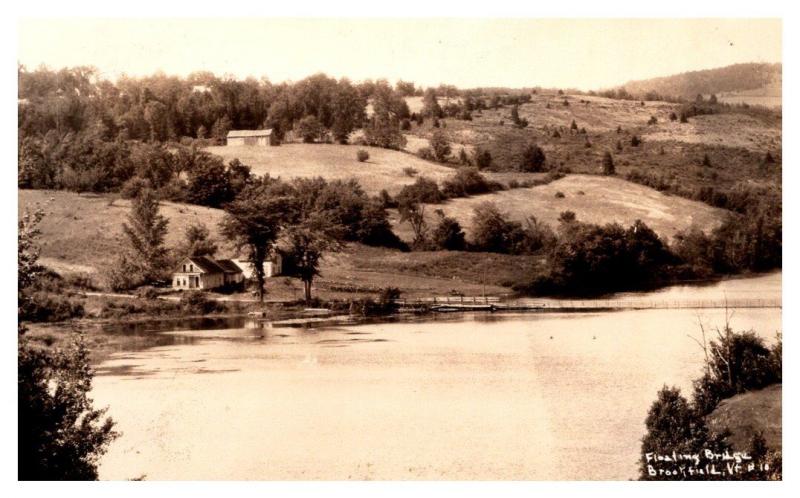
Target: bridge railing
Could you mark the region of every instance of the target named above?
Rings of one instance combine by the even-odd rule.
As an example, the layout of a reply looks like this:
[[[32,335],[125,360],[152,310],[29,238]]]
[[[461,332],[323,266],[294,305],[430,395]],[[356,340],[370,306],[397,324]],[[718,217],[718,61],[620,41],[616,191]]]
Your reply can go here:
[[[683,300],[609,299],[586,299],[578,300],[556,299],[540,300],[529,298],[510,300],[504,300],[499,296],[433,296],[413,299],[398,299],[393,302],[401,306],[448,304],[457,305],[471,305],[494,304],[499,308],[532,309],[675,309],[774,308],[782,308],[782,299],[734,299],[704,300]]]

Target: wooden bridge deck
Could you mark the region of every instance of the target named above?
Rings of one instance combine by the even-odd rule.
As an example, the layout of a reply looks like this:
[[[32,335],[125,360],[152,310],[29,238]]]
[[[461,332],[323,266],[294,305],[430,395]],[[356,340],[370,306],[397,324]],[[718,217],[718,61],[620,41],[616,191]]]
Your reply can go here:
[[[551,312],[566,311],[621,310],[666,309],[705,309],[782,308],[782,301],[778,299],[732,299],[706,300],[687,300],[587,299],[579,300],[545,299],[541,300],[531,299],[504,300],[498,296],[435,296],[430,298],[410,299],[400,299],[395,302],[402,308],[415,308],[426,306],[439,311],[547,311]]]

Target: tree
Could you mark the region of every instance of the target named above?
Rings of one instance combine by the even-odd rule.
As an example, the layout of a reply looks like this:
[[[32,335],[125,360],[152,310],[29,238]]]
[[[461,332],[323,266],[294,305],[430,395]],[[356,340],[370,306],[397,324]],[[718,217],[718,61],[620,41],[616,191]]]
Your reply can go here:
[[[324,130],[323,126],[315,116],[305,116],[294,125],[299,137],[300,135],[305,143],[313,143],[319,140]]]
[[[571,123],[570,128],[573,131],[577,131],[578,129],[578,127],[576,121],[573,119]]]
[[[228,115],[224,115],[215,121],[212,127],[212,137],[220,144],[224,144],[226,140],[228,132],[233,128],[233,124]]]
[[[188,172],[186,196],[190,203],[218,208],[233,199],[235,192],[231,182],[231,177],[221,158],[204,153],[200,153],[197,157],[193,166]]]
[[[88,395],[91,389],[92,371],[82,334],[77,334],[71,347],[53,351],[29,341],[24,326],[18,325],[18,480],[97,480],[97,463],[109,444],[117,435],[113,430],[114,423],[110,418],[102,419],[106,410],[95,410]],[[24,213],[19,222],[18,241],[18,292],[21,297],[29,289],[37,285],[41,272],[37,262],[39,251],[36,239],[39,233],[37,227],[42,218],[42,213]],[[24,306],[21,298],[19,305]]]
[[[411,245],[416,249],[421,250],[427,248],[429,228],[425,219],[425,204],[413,201],[400,202],[398,207],[400,215],[400,222],[408,222],[411,227],[414,234],[414,238]]]
[[[247,251],[247,256],[254,269],[259,300],[263,302],[265,277],[263,264],[273,245],[291,216],[296,210],[296,195],[289,186],[278,180],[268,178],[261,182],[247,186],[234,201],[225,206],[225,215],[220,224],[221,234],[235,244],[238,249]]]
[[[710,434],[702,417],[698,416],[677,388],[664,387],[659,392],[656,401],[652,404],[645,421],[647,432],[641,443],[640,477],[643,480],[676,480],[705,479],[701,476],[687,476],[682,478],[677,468],[681,464],[675,463],[676,476],[659,475],[658,469],[665,470],[663,465],[654,465],[648,457],[657,454],[661,455],[701,453],[706,449],[720,453],[727,448],[721,436]]]
[[[488,150],[484,149],[476,148],[474,152],[474,164],[480,169],[489,169],[492,165],[492,155]]]
[[[366,105],[365,99],[359,94],[358,89],[351,84],[348,79],[341,79],[338,84],[337,90],[332,102],[333,114],[333,120],[331,128],[334,137],[338,142],[343,144],[347,143],[350,133],[355,129],[361,126],[365,116],[364,110]]]
[[[432,88],[427,88],[424,93],[422,115],[435,119],[444,117],[443,111],[438,102],[436,90]]]
[[[456,219],[445,216],[444,211],[438,210],[436,212],[439,218],[438,224],[431,234],[431,239],[433,243],[438,249],[455,251],[464,250],[466,244],[465,235],[461,226]]]
[[[545,152],[536,144],[529,144],[523,152],[522,159],[520,165],[520,170],[528,172],[538,172],[543,171],[546,160]]]
[[[159,214],[159,202],[153,190],[146,189],[141,192],[139,196],[132,201],[131,210],[127,217],[128,222],[123,224],[123,230],[129,241],[132,262],[139,271],[145,282],[155,282],[163,279],[167,258],[167,250],[164,246],[164,241],[167,231],[168,220],[163,216]]]
[[[444,196],[435,181],[423,176],[421,176],[416,179],[415,183],[405,186],[396,197],[398,204],[425,203],[430,203],[435,204],[444,201]]]
[[[214,256],[218,249],[217,245],[210,237],[210,232],[206,225],[199,223],[190,225],[186,229],[184,242],[180,252],[183,256],[193,257],[194,256]]]
[[[286,242],[288,246],[286,254],[291,264],[292,270],[289,270],[303,282],[304,290],[304,298],[307,303],[312,299],[312,288],[313,278],[320,274],[319,265],[325,251],[338,250],[341,246],[339,241],[341,228],[331,224],[330,219],[318,212],[311,212],[300,222],[287,228]]]
[[[445,162],[451,153],[451,147],[444,132],[437,130],[433,134],[430,140],[430,145],[437,162]]]
[[[614,162],[613,157],[610,151],[606,151],[604,154],[602,163],[603,173],[605,175],[615,175],[615,166]]]
[[[524,236],[521,225],[507,220],[507,214],[501,212],[494,203],[484,202],[474,208],[472,220],[472,232],[473,244],[477,250],[488,252],[513,253],[515,244]]]

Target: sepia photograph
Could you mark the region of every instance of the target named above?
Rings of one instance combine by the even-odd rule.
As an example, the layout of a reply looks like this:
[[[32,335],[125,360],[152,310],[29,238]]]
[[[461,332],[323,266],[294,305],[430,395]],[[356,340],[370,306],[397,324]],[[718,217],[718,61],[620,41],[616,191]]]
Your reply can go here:
[[[457,9],[443,17],[224,17],[220,17],[27,17],[16,19],[17,169],[17,227],[17,481],[783,481],[783,19],[776,17],[459,17]]]

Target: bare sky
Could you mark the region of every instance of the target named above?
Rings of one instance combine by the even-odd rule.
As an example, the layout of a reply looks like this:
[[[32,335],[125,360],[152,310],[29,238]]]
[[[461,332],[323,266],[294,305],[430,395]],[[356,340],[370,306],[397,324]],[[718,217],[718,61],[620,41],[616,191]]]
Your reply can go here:
[[[142,76],[159,71],[183,76],[197,70],[208,70],[220,75],[227,73],[240,77],[267,77],[272,81],[297,80],[317,72],[356,80],[384,78],[409,80],[425,86],[449,83],[460,87],[491,86],[519,87],[535,86],[595,89],[618,85],[627,81],[745,62],[781,62],[781,20],[772,19],[751,20],[733,19],[604,20],[528,19],[253,19],[110,20],[69,18],[20,20],[18,61],[31,69],[43,63],[52,68],[91,64],[112,79],[123,73]]]

